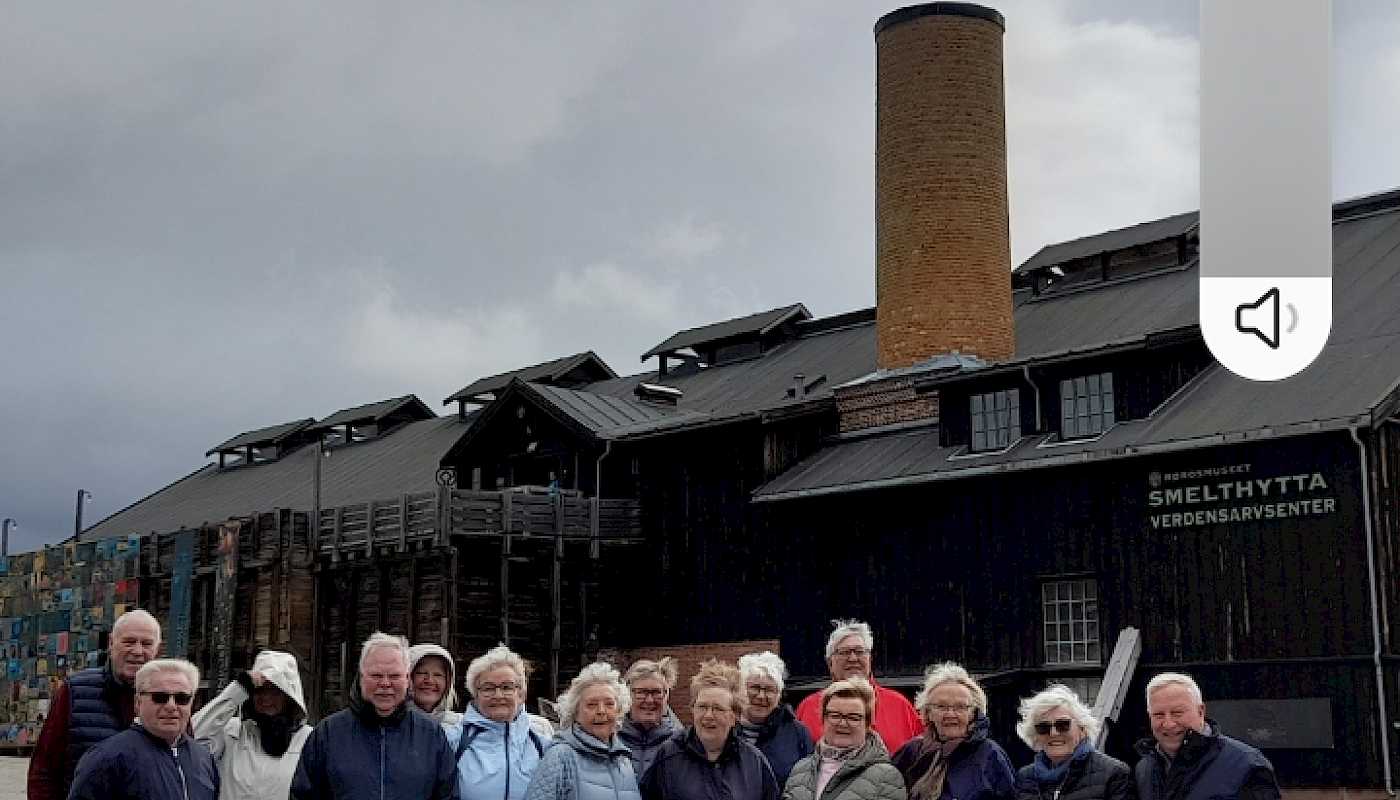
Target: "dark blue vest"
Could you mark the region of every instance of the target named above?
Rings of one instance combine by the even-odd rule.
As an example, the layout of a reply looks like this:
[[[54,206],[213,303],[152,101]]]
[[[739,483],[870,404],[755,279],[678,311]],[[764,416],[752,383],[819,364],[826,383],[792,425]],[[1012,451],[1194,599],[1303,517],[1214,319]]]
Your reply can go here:
[[[1142,757],[1135,768],[1135,779],[1140,800],[1207,800],[1237,797],[1241,789],[1256,769],[1263,768],[1273,771],[1271,765],[1258,749],[1221,734],[1212,722],[1212,729],[1208,735],[1189,733],[1169,770],[1165,758],[1155,751],[1155,742],[1149,739],[1138,744]]]
[[[68,730],[68,764],[71,771],[85,752],[98,743],[129,728],[132,720],[119,720],[112,698],[119,693],[131,693],[132,689],[118,682],[106,666],[81,670],[69,677],[70,707]]]

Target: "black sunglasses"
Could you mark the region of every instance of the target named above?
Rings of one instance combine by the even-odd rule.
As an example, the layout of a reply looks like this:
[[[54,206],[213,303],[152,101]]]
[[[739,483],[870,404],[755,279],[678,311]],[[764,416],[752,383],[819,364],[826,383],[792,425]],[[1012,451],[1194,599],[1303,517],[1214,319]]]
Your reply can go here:
[[[1052,723],[1047,721],[1038,722],[1034,724],[1034,729],[1037,734],[1042,735],[1046,735],[1050,733],[1053,728],[1056,732],[1063,733],[1069,733],[1073,723],[1070,719],[1059,719]]]
[[[165,705],[173,698],[177,706],[186,706],[190,704],[193,698],[193,694],[182,692],[176,692],[153,691],[149,692],[141,692],[141,694],[149,696],[156,705]]]

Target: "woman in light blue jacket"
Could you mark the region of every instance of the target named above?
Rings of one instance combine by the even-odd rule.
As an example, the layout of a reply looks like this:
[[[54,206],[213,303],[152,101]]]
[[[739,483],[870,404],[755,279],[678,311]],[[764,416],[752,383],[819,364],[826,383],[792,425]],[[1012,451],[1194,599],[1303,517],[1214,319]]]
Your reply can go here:
[[[542,760],[532,779],[526,800],[641,800],[629,750],[618,735],[619,723],[630,704],[630,693],[616,669],[604,663],[596,663],[585,667],[558,701],[562,731]]]
[[[523,800],[533,773],[550,744],[534,731],[523,703],[527,670],[522,658],[502,644],[471,662],[466,672],[465,687],[472,697],[457,727],[446,729],[448,741],[456,755],[461,800]]]

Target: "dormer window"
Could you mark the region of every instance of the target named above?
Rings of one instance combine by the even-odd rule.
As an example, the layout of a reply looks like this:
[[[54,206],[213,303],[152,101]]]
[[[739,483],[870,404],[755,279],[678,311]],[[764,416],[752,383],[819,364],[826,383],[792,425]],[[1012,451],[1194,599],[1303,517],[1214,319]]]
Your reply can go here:
[[[1021,424],[1018,388],[971,395],[970,400],[971,452],[983,452],[1005,449],[1021,437]]]
[[[1111,371],[1061,380],[1060,385],[1061,409],[1061,438],[1065,440],[1098,436],[1115,424],[1113,377]]]

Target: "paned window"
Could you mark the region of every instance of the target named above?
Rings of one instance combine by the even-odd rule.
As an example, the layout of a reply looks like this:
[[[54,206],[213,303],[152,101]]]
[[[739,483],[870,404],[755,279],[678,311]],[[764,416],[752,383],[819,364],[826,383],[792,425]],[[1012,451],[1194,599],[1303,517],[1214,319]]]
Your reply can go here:
[[[1099,435],[1114,424],[1114,394],[1112,373],[1105,372],[1060,381],[1060,393],[1062,406],[1061,423],[1061,435],[1063,439],[1083,438]]]
[[[971,451],[976,452],[1004,449],[1021,437],[1019,398],[1019,390],[1012,389],[972,395],[970,399],[971,435]]]
[[[1094,579],[1047,580],[1042,586],[1045,661],[1046,665],[1069,664],[1097,664],[1101,662],[1096,583]]]

